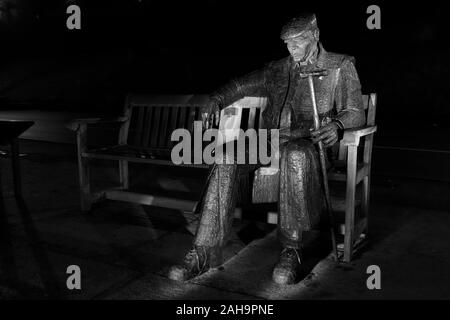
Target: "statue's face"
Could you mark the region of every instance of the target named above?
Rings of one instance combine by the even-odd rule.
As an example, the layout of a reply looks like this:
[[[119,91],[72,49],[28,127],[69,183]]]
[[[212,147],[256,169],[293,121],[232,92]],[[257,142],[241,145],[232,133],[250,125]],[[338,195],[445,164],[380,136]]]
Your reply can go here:
[[[294,38],[285,40],[286,45],[288,50],[294,61],[299,62],[307,60],[312,50],[317,43],[318,39],[318,32],[307,31]]]

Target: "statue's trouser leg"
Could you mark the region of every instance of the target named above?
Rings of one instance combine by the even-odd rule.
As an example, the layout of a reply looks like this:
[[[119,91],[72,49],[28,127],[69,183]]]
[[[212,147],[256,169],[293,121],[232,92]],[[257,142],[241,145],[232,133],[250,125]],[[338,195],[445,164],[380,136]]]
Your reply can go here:
[[[319,161],[317,152],[313,144],[306,140],[296,140],[280,146],[281,155],[280,166],[279,211],[278,234],[282,245],[297,248],[301,248],[302,233],[310,230],[318,225],[322,204],[322,194],[320,180]],[[212,170],[206,192],[202,203],[200,220],[194,241],[194,245],[209,248],[217,258],[217,262],[211,265],[217,265],[221,263],[221,250],[226,243],[231,230],[236,202],[239,177],[241,171],[245,172],[254,170],[257,166],[252,165],[218,164]]]
[[[314,145],[310,141],[302,139],[291,141],[280,146],[281,160],[280,158],[279,205],[278,234],[281,245],[294,248],[301,249],[302,245],[302,236],[304,232],[308,232],[317,227],[319,221],[323,203],[320,177],[319,157]]]
[[[216,164],[212,170],[204,199],[202,204],[200,220],[193,245],[207,247],[215,256],[215,261],[211,261],[211,265],[218,265],[222,263],[221,252],[223,247],[228,239],[232,226],[236,202],[238,182],[238,171],[239,169],[237,164]]]

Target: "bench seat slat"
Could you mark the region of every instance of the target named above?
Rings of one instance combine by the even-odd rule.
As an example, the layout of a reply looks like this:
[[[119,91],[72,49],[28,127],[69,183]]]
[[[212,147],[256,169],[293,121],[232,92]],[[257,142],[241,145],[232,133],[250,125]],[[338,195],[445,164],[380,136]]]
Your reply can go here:
[[[155,153],[133,153],[107,152],[111,150],[91,150],[82,153],[82,157],[92,159],[115,160],[123,160],[131,162],[142,163],[147,163],[152,164],[174,166],[173,162],[170,158],[170,151],[168,155],[163,152],[167,150],[161,150],[161,153],[154,152],[157,150],[151,150]],[[210,167],[206,164],[181,164],[177,166],[190,167],[207,168]]]
[[[171,150],[166,148],[145,148],[140,146],[124,145],[117,145],[113,146],[87,150],[87,153],[94,154],[100,154],[119,155],[133,157],[147,157],[162,156],[170,159]]]

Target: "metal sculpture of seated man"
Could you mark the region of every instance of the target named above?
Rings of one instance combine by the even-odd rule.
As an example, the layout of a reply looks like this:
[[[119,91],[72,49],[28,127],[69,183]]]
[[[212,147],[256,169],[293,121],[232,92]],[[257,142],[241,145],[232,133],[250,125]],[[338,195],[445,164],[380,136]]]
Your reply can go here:
[[[337,142],[339,130],[363,125],[365,121],[360,82],[354,64],[354,57],[325,51],[319,40],[319,32],[315,14],[303,14],[289,21],[281,30],[281,38],[286,44],[290,55],[281,60],[270,63],[263,68],[230,82],[211,95],[210,103],[204,110],[203,119],[206,127],[217,121],[221,109],[246,96],[268,96],[268,105],[262,114],[265,129],[279,129],[280,165],[276,181],[271,180],[264,184],[262,194],[278,193],[278,237],[283,249],[278,262],[273,269],[273,280],[280,284],[290,284],[295,283],[302,261],[302,248],[304,235],[318,226],[323,205],[319,158],[315,144],[320,140],[329,152]],[[222,249],[228,238],[234,216],[239,170],[243,170],[246,165],[230,164],[218,164],[213,167],[201,207],[201,216],[192,249],[185,257],[182,264],[170,267],[169,278],[184,281],[206,272],[210,268],[222,265]],[[319,69],[328,71],[325,76],[314,78],[315,93],[321,126],[319,130],[313,130],[313,112],[311,96],[306,78],[300,77],[300,73]]]

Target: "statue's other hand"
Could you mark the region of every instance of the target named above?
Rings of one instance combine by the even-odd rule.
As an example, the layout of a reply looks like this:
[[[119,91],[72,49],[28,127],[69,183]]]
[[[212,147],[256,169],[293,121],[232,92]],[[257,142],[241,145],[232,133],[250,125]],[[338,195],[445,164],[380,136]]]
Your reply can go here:
[[[217,102],[213,100],[210,100],[207,105],[201,108],[202,124],[204,129],[208,129],[213,127],[213,125],[218,126],[219,122],[220,112],[220,108]]]
[[[338,132],[339,126],[334,122],[330,122],[330,123],[322,127],[318,130],[315,130],[311,131],[311,135],[313,143],[317,143],[320,141],[324,142],[323,143],[324,147],[329,147],[335,144],[338,140]]]

